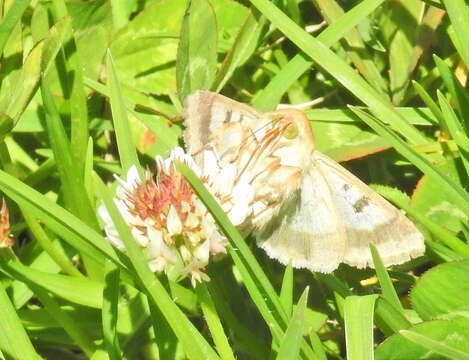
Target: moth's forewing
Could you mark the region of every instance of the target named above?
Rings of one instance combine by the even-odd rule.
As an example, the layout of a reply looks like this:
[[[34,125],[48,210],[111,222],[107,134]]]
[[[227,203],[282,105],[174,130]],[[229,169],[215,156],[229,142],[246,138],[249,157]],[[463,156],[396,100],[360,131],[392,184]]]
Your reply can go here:
[[[184,140],[189,153],[194,154],[196,158],[199,158],[200,150],[209,143],[214,133],[221,130],[229,122],[241,125],[246,128],[254,128],[258,126],[257,124],[261,114],[256,111],[247,105],[240,103],[221,95],[206,91],[197,91],[187,96],[185,104],[185,123]],[[224,144],[231,145],[231,143],[223,142],[221,138],[215,145],[222,147]]]
[[[373,265],[369,245],[372,241],[376,245],[385,266],[400,264],[419,256],[423,255],[425,249],[423,236],[413,223],[403,215],[401,211],[396,208],[352,174],[333,160],[315,150],[313,154],[313,162],[327,182],[334,205],[346,229],[346,249],[343,261],[348,264],[361,268]]]

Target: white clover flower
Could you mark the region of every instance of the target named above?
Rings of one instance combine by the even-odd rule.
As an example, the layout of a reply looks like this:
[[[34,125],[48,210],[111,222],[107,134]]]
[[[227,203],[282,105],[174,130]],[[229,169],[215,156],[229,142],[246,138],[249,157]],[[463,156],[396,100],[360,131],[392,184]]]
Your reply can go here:
[[[194,192],[189,184],[182,175],[177,172],[174,161],[178,160],[186,164],[207,184],[207,176],[202,176],[200,169],[196,166],[191,157],[185,154],[181,148],[174,148],[167,160],[157,155],[156,160],[157,172],[155,176],[147,170],[143,182],[140,178],[136,167],[132,167],[128,172],[125,180],[117,178],[120,184],[116,190],[116,196],[114,200],[127,225],[131,228],[131,233],[139,245],[146,250],[150,269],[154,272],[160,272],[171,273],[177,277],[182,277],[189,275],[194,286],[197,282],[208,281],[209,277],[203,272],[209,261],[210,257],[226,253],[227,240],[219,231],[212,216]],[[125,251],[125,247],[105,207],[100,205],[98,212],[104,223],[104,229],[110,242],[119,249]]]

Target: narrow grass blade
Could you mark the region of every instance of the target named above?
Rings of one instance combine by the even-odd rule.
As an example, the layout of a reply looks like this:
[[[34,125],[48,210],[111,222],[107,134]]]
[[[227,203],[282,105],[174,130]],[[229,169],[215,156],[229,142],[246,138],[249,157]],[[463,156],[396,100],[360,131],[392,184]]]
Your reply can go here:
[[[65,275],[48,273],[40,271],[36,269],[32,269],[16,261],[11,261],[2,263],[2,270],[14,278],[19,279],[25,283],[40,287],[62,298],[74,303],[98,309],[102,307],[102,284],[98,282],[84,278],[73,277]]]
[[[454,140],[458,147],[461,160],[466,170],[466,174],[469,174],[469,137],[464,133],[464,129],[462,124],[453,110],[450,105],[446,98],[438,91],[438,97],[441,109],[444,116],[446,126],[452,139]]]
[[[16,0],[9,8],[7,13],[2,19],[0,25],[0,54],[2,54],[6,43],[11,33],[18,22],[21,18],[23,14],[30,4],[31,0]]]
[[[178,94],[179,98],[182,102],[188,94],[198,89],[209,89],[215,78],[217,62],[217,26],[215,14],[211,4],[208,0],[189,0],[183,22],[178,50],[176,68],[176,75]]]
[[[376,247],[373,243],[370,243],[370,249],[372,256],[375,269],[380,284],[383,297],[399,311],[402,313],[403,309],[402,305],[392,283],[388,273],[382,261],[378,251]]]
[[[293,294],[294,279],[293,274],[293,268],[290,262],[285,269],[280,294],[280,301],[288,316],[291,316],[292,312]]]
[[[36,352],[23,326],[19,317],[6,293],[3,283],[0,281],[0,332],[3,334],[0,337],[0,351],[9,355],[9,358],[14,359],[26,359],[39,360],[41,358]]]
[[[451,95],[451,99],[455,102],[455,107],[460,115],[461,118],[465,119],[469,117],[469,94],[467,94],[467,90],[461,85],[459,81],[454,74],[452,69],[440,58],[436,55],[434,55],[433,58],[436,64],[436,66],[447,89]],[[468,16],[469,14],[469,6],[468,8]]]
[[[26,210],[22,210],[22,213],[25,220],[31,233],[36,240],[40,245],[55,262],[59,265],[62,270],[70,275],[80,277],[84,276],[73,264],[66,255],[61,249],[55,247],[53,243],[49,237],[36,219]]]
[[[469,67],[469,49],[464,44],[469,44],[469,34],[468,21],[469,9],[467,3],[463,0],[441,0],[447,12],[459,43],[464,46],[458,47],[460,51],[460,55],[466,66]]]
[[[347,52],[348,56],[357,69],[374,88],[385,96],[387,96],[387,85],[376,66],[362,39],[360,34],[356,28],[352,28],[344,37],[344,48]],[[321,10],[321,14],[324,16],[329,24],[333,24],[344,16],[344,12],[338,3],[334,0],[314,0],[315,5]],[[358,14],[369,13],[374,10],[384,2],[384,0],[372,1],[363,1],[357,5],[355,10]]]
[[[234,355],[229,343],[213,301],[206,285],[202,283],[197,286],[196,290],[204,316],[211,334],[211,335],[221,359],[226,360],[235,360]]]
[[[380,297],[376,302],[376,324],[384,334],[388,336],[400,330],[409,328],[411,324],[404,316],[401,312],[400,312],[384,298]]]
[[[299,77],[309,69],[313,64],[310,58],[303,53],[299,53],[292,58],[274,77],[267,85],[266,87],[255,96],[252,102],[253,106],[262,111],[274,110],[283,95]],[[361,21],[379,6],[384,0],[365,0],[358,4],[326,28],[317,38],[319,40],[328,47],[338,41],[350,31]]]
[[[224,60],[213,84],[212,87],[216,92],[220,91],[231,77],[236,69],[249,59],[249,58],[255,51],[264,22],[259,19],[251,12],[249,12],[248,16],[238,33],[232,48],[228,53]]]
[[[306,311],[309,288],[307,287],[301,296],[296,306],[287,329],[280,344],[276,360],[289,360],[298,358],[300,351],[301,342],[303,337],[303,333],[305,329],[305,323],[304,319]]]
[[[407,339],[425,348],[430,351],[441,355],[448,359],[457,360],[469,360],[469,354],[461,351],[425,336],[409,330],[401,330],[400,334]]]
[[[132,137],[132,133],[128,122],[127,113],[121,91],[111,53],[108,51],[106,58],[106,66],[108,74],[108,84],[111,108],[115,133],[121,163],[122,167],[125,172],[133,165],[139,167],[139,162]]]
[[[318,360],[327,360],[327,357],[326,352],[322,343],[317,333],[315,332],[311,332],[309,336],[310,336],[310,341],[312,345],[312,347],[316,355]]]
[[[403,156],[411,162],[424,173],[430,177],[437,183],[441,185],[441,190],[447,194],[462,211],[469,213],[469,196],[466,191],[444,174],[437,169],[426,159],[406,144],[402,139],[373,117],[361,110],[351,107],[351,108],[363,121],[384,138]]]
[[[365,296],[350,296],[345,299],[345,330],[346,340],[347,360],[370,360],[374,359],[373,352],[373,318],[375,303],[378,296],[376,295],[369,295]]]
[[[418,82],[414,81],[412,81],[412,82],[414,89],[428,108],[432,113],[438,121],[441,127],[443,123],[443,115],[437,104],[434,102],[423,86],[421,86]]]
[[[133,238],[130,229],[125,223],[115,204],[108,188],[104,185],[99,177],[95,173],[94,182],[95,194],[99,194],[103,201],[119,234],[120,237],[124,244],[131,263],[139,280],[144,287],[149,298],[159,309],[167,321],[178,338],[186,354],[190,359],[199,360],[203,360],[220,359],[204,338],[182,311],[178,308],[161,283],[156,275],[151,272],[145,257],[141,249]]]
[[[38,286],[31,285],[32,289],[44,307],[44,308],[60,325],[70,337],[75,344],[89,357],[98,349],[91,338],[82,327],[79,326],[79,322],[75,321],[69,314],[62,310],[57,300],[46,291]],[[84,289],[77,288],[77,291],[81,291]]]
[[[311,36],[298,26],[277,8],[273,3],[266,0],[249,0],[255,6],[296,45],[316,62],[320,66],[346,88],[355,96],[369,106],[372,112],[382,118],[386,118],[393,129],[401,134],[412,143],[416,144],[425,142],[425,137],[416,129],[410,125],[396,112],[388,101],[375,90],[353,69],[341,59],[319,40]]]
[[[122,358],[117,330],[118,308],[120,284],[120,278],[119,269],[111,261],[105,261],[105,282],[102,299],[103,299],[102,310],[102,323],[104,344],[106,348],[110,360],[117,360]]]

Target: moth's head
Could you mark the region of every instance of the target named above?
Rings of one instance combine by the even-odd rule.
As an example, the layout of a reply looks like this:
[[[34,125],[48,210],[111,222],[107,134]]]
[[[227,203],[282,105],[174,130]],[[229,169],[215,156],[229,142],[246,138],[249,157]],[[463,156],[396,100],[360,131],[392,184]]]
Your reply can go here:
[[[313,137],[310,123],[304,112],[296,109],[282,109],[271,112],[270,114],[275,124],[281,131],[282,137],[284,141],[291,141],[297,143],[306,149],[312,150],[314,148]]]
[[[310,124],[304,112],[294,109],[282,109],[268,113],[275,128],[279,130],[280,140],[278,144],[280,148],[274,153],[281,158],[284,165],[289,165],[301,167],[301,168],[310,162],[310,157],[314,147],[313,137]]]

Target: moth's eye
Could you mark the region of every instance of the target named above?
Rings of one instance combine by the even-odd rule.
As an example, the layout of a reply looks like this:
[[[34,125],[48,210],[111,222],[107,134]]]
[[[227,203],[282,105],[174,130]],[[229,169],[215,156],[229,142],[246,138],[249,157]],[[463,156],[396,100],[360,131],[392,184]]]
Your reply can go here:
[[[288,139],[294,139],[298,136],[299,132],[298,128],[296,125],[292,124],[290,124],[285,130],[283,133],[283,136]]]

